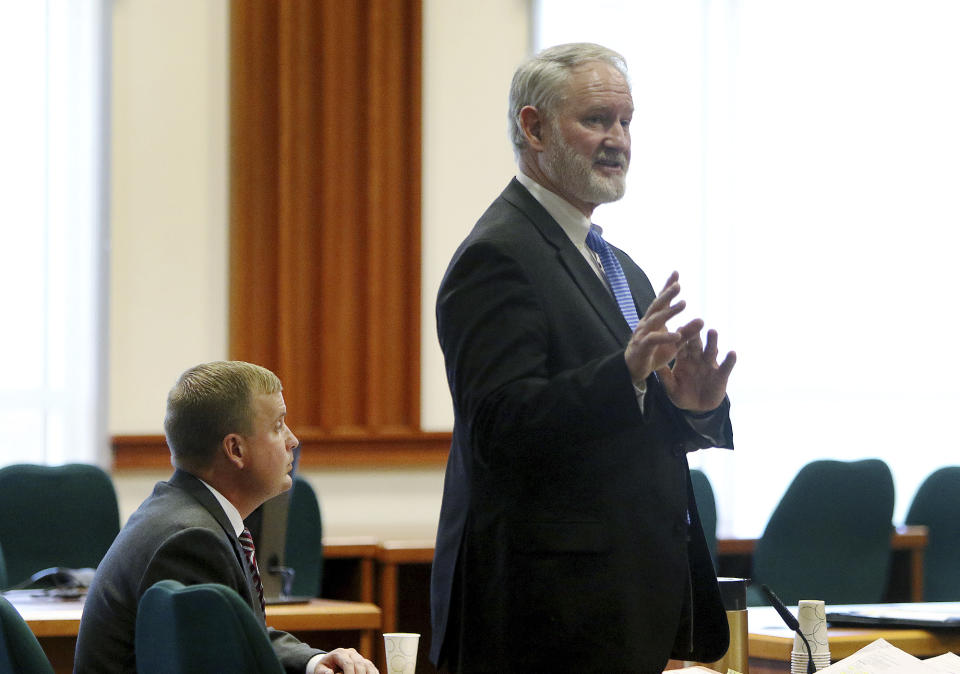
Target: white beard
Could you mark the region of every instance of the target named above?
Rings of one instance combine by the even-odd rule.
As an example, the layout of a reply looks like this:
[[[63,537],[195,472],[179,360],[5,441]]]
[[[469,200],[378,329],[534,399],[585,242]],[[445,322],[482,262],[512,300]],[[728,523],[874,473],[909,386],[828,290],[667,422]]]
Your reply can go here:
[[[624,196],[626,187],[625,178],[629,163],[624,153],[608,150],[598,153],[597,157],[587,158],[579,154],[569,145],[558,127],[554,126],[552,130],[555,140],[544,154],[544,171],[554,184],[562,187],[579,200],[591,204],[609,203],[620,199]],[[600,157],[620,161],[624,169],[621,174],[608,176],[599,174],[593,170],[593,162]]]

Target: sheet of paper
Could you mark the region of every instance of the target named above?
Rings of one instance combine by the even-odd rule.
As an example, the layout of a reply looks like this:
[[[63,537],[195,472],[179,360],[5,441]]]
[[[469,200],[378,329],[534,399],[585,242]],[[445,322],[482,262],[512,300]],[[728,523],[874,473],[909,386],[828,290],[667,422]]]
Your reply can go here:
[[[960,656],[950,652],[925,660],[924,663],[940,674],[960,674]]]
[[[929,667],[926,663],[894,646],[882,639],[878,639],[850,656],[818,672],[828,674],[929,674],[938,670]]]

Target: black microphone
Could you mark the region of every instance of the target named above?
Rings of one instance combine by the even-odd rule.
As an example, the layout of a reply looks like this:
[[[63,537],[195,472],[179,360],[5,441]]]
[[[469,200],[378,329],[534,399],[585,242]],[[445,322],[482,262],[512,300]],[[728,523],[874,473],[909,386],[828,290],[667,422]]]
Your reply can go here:
[[[815,674],[817,670],[812,658],[812,653],[808,642],[805,636],[799,628],[799,622],[767,585],[761,584],[760,586],[763,591],[788,628],[800,636],[806,648],[808,655],[807,674]]]

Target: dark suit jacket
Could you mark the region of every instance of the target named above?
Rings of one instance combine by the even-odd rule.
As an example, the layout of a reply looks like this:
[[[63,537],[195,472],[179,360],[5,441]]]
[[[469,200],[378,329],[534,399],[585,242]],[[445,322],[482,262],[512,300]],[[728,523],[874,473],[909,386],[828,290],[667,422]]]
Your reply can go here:
[[[560,671],[560,667],[604,671],[661,672],[669,656],[705,661],[717,660],[728,647],[727,623],[690,487],[686,452],[713,444],[693,430],[685,415],[671,404],[655,376],[650,377],[642,415],[623,356],[631,332],[611,294],[559,226],[516,179],[489,208],[454,255],[440,288],[437,304],[438,331],[454,405],[455,423],[445,482],[431,586],[433,641],[430,655],[458,671]],[[641,316],[655,295],[647,276],[624,254],[616,250]],[[712,418],[717,445],[733,447],[726,402]]]
[[[259,617],[263,615],[235,533],[225,513],[211,492],[193,475],[177,470],[169,481],[157,483],[153,492],[130,518],[98,567],[84,605],[75,656],[76,674],[101,673],[135,673],[135,629],[137,606],[142,594],[160,579],[175,579],[187,585],[212,582],[220,583],[234,589],[251,607]],[[307,661],[319,652],[284,632],[268,629],[268,633],[274,648],[288,672],[304,673]]]

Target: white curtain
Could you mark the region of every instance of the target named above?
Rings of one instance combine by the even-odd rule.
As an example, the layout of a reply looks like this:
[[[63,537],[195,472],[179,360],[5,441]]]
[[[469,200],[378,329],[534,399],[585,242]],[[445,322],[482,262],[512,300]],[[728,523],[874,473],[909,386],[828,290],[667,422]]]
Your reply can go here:
[[[75,461],[109,464],[105,401],[107,224],[107,87],[110,3],[105,0],[49,0],[4,3],[0,32],[0,66],[5,94],[0,113],[0,183],[4,195],[0,203],[0,308],[4,324],[0,334],[0,464],[20,462],[56,464]]]
[[[960,463],[953,422],[960,405],[956,258],[960,227],[960,2],[949,0],[604,0],[586,4],[565,0],[541,0],[535,7],[535,48],[568,41],[596,41],[621,51],[629,62],[636,112],[632,123],[633,155],[627,198],[593,214],[614,243],[628,250],[657,285],[677,268],[690,316],[700,315],[721,333],[721,350],[736,349],[739,359],[730,384],[736,451],[709,450],[691,456],[691,464],[703,466],[717,491],[720,535],[757,536],[798,468],[814,458],[883,458],[894,473],[897,497],[894,521],[901,522],[918,485],[935,467]]]

